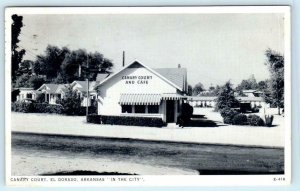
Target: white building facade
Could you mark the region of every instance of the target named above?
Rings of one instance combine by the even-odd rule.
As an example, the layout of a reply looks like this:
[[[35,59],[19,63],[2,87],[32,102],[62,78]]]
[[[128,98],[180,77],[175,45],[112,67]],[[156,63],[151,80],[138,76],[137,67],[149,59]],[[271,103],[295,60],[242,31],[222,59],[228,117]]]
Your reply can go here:
[[[32,88],[18,88],[19,90],[20,91],[18,96],[17,97],[17,101],[21,101],[23,100],[30,99],[35,100],[38,94],[39,94],[41,93],[37,91]]]
[[[67,87],[67,84],[44,84],[39,88],[36,90],[40,92],[45,96],[45,102],[48,102],[50,104],[56,104],[59,100],[63,99],[64,95],[64,92]]]
[[[176,122],[177,118],[180,113],[181,106],[185,97],[185,93],[187,89],[187,78],[186,69],[182,68],[176,68],[152,69],[144,65],[136,61],[125,67],[120,71],[110,76],[96,86],[95,89],[97,91],[98,111],[98,115],[132,116],[155,117],[162,118],[164,121],[169,123]]]

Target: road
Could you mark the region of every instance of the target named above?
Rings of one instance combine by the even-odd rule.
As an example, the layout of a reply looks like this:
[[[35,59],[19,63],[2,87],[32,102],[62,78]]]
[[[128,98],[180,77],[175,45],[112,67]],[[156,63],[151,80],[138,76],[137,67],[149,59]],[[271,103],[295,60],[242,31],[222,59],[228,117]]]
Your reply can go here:
[[[68,163],[70,170],[78,171],[87,170],[86,165],[74,165],[74,161],[78,159],[84,159],[85,163],[93,165],[92,169],[97,172],[103,172],[101,165],[97,166],[100,162],[94,163],[101,159],[102,167],[106,160],[111,162],[107,164],[113,165],[108,169],[112,169],[116,172],[124,173],[117,169],[113,169],[115,164],[124,164],[119,166],[129,165],[128,169],[134,174],[139,174],[148,175],[147,169],[151,169],[151,167],[162,167],[172,169],[178,169],[195,171],[199,174],[272,174],[279,174],[283,173],[284,167],[284,150],[275,148],[258,148],[231,146],[210,145],[152,141],[144,141],[128,139],[118,139],[102,138],[67,136],[12,133],[12,175],[24,175],[24,173],[43,173],[43,168],[48,169],[52,169],[52,173],[62,170],[67,171],[69,167],[58,163]],[[136,165],[145,166],[144,171],[134,169]],[[50,168],[51,165],[60,165],[60,168]],[[44,163],[39,165],[37,164],[43,159]],[[58,162],[62,157],[64,162]],[[28,175],[36,175],[34,174],[25,174]],[[156,171],[155,173],[161,174]]]

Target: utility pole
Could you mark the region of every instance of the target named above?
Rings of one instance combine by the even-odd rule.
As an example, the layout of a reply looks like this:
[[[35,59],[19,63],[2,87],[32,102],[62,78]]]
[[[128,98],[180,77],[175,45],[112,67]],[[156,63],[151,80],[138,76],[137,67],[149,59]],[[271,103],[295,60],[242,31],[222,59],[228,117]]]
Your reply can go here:
[[[123,51],[123,55],[122,62],[123,68],[125,65],[125,51]]]
[[[86,71],[87,79],[86,78],[87,82],[87,96],[86,101],[87,99],[86,104],[86,120],[88,123],[88,114],[89,108],[88,110],[89,104],[89,68],[88,53],[87,55],[87,67]]]

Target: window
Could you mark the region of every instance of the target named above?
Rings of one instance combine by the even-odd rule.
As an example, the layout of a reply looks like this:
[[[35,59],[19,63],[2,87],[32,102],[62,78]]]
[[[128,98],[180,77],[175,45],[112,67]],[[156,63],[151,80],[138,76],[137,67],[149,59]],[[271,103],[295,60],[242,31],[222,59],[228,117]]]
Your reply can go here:
[[[32,99],[32,94],[30,92],[28,95],[27,93],[27,98]]]
[[[148,105],[148,113],[159,113],[159,106],[157,105]]]
[[[135,105],[135,113],[145,113],[145,109],[146,109],[145,105]]]
[[[122,105],[122,113],[132,113],[132,106],[130,105]]]

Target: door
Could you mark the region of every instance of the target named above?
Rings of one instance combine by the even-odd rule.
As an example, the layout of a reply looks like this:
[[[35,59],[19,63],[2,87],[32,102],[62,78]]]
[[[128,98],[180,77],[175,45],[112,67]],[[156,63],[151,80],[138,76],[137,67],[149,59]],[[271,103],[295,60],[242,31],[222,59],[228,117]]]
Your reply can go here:
[[[166,121],[167,123],[174,122],[175,122],[174,117],[175,107],[174,107],[175,105],[174,100],[167,100],[166,103]]]

